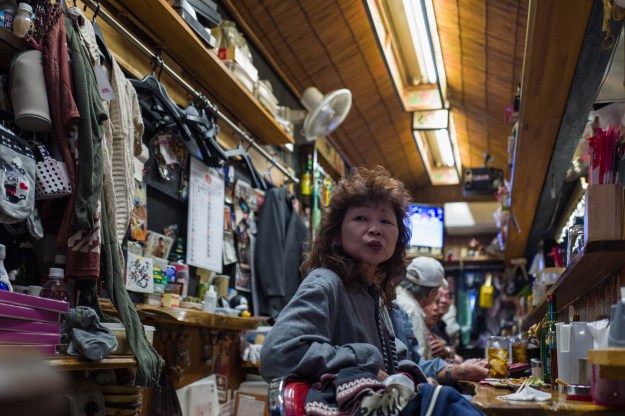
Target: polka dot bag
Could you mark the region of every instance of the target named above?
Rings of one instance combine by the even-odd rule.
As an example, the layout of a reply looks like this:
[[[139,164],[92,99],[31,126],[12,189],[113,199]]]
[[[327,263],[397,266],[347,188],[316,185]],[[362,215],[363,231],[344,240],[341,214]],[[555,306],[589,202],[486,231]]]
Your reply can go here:
[[[65,163],[57,160],[51,157],[46,147],[41,144],[35,144],[35,153],[37,158],[36,169],[36,174],[35,199],[39,200],[59,198],[70,195],[72,191],[71,185]]]

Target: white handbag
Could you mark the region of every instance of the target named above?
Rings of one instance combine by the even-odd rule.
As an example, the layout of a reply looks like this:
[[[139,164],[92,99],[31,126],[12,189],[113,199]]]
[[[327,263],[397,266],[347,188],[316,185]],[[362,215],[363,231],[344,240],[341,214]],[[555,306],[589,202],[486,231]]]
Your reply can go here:
[[[72,193],[72,189],[65,163],[57,160],[52,157],[45,146],[41,144],[35,144],[35,153],[37,153],[36,174],[35,199],[39,200],[59,198],[67,196]]]

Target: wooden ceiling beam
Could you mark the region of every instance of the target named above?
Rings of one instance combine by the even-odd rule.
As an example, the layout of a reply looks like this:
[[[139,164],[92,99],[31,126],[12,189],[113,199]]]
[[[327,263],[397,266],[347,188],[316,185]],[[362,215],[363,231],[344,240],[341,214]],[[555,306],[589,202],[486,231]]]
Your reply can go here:
[[[523,73],[522,92],[519,127],[512,180],[512,211],[520,228],[519,232],[511,224],[509,228],[506,255],[507,262],[514,258],[524,256],[530,230],[536,214],[536,210],[550,162],[552,153],[582,46],[586,29],[594,2],[558,0],[547,1],[530,0],[529,17]]]

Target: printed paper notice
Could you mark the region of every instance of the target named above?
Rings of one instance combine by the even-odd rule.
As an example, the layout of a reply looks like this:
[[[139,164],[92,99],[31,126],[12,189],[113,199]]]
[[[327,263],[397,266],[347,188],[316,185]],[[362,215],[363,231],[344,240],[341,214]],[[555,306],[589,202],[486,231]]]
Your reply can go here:
[[[191,157],[189,187],[187,237],[187,263],[191,265],[220,273],[222,272],[222,247],[224,227],[224,181],[217,172],[196,159]]]

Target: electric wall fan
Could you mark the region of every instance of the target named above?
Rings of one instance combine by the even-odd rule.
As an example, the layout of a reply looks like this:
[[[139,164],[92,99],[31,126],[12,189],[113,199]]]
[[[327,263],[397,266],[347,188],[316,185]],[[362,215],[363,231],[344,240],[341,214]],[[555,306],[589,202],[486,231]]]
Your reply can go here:
[[[350,109],[352,101],[352,95],[350,90],[346,89],[339,89],[329,93],[324,96],[316,87],[309,87],[304,92],[300,100],[303,106],[308,110],[308,114],[304,120],[303,129],[303,134],[307,141],[313,141],[318,138],[326,136],[336,129],[343,121],[347,115]]]

